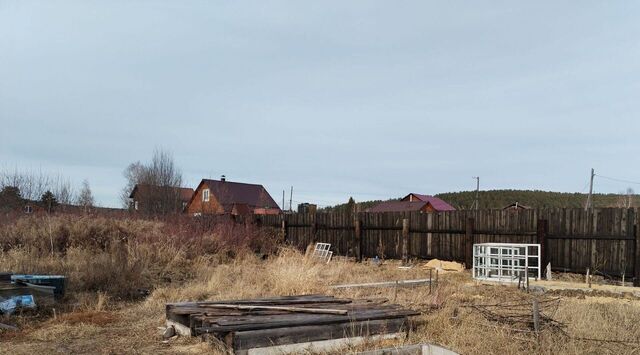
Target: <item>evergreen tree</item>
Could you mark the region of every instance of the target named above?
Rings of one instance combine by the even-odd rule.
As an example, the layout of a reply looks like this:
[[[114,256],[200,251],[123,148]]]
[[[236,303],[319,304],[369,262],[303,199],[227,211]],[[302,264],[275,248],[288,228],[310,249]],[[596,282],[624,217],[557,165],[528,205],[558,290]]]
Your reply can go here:
[[[22,199],[19,188],[14,186],[4,186],[0,192],[0,208],[10,209],[8,210],[19,208],[22,203]]]
[[[42,195],[41,200],[41,202],[50,214],[53,210],[58,204],[58,202],[56,198],[53,193],[49,190],[48,190]]]
[[[356,204],[354,199],[352,198],[354,197],[350,197],[347,203],[346,208],[347,213],[354,213],[355,211]]]

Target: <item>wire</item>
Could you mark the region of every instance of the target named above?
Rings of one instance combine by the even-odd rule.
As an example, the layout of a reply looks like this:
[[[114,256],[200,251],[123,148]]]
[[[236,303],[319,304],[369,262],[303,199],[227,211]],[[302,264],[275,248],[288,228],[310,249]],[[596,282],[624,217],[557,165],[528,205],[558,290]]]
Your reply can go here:
[[[626,183],[640,185],[640,182],[616,178],[605,176],[597,174],[594,174],[594,176],[599,176],[597,177],[603,178],[609,180]]]
[[[586,191],[587,188],[589,184],[589,180],[587,180],[583,188],[581,189],[583,190],[580,190],[581,193]]]

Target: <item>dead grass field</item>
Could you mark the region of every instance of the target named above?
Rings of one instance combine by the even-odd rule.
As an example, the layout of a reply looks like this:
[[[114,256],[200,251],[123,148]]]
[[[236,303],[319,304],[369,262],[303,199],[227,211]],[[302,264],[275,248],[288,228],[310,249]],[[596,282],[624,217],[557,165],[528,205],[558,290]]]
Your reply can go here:
[[[126,261],[144,263],[156,271],[146,273],[142,279],[149,283],[151,294],[143,299],[123,298],[122,285],[116,285],[121,291],[109,293],[108,284],[93,290],[84,283],[73,286],[66,306],[59,310],[55,319],[48,314],[18,317],[17,322],[21,330],[17,332],[0,331],[0,353],[13,354],[85,353],[100,354],[178,354],[223,353],[222,349],[194,338],[174,338],[164,342],[157,327],[164,326],[164,303],[177,301],[234,299],[266,296],[323,293],[344,297],[365,298],[384,297],[425,313],[417,318],[417,329],[406,339],[367,344],[343,352],[407,343],[432,342],[445,346],[464,354],[528,354],[532,353],[569,354],[640,354],[640,300],[629,296],[585,295],[581,293],[536,295],[520,291],[514,287],[476,284],[467,272],[440,274],[439,287],[430,294],[429,287],[401,288],[397,292],[392,288],[336,290],[327,288],[332,284],[397,280],[428,277],[428,271],[421,267],[400,270],[396,262],[385,262],[381,267],[337,258],[328,264],[320,264],[291,249],[283,248],[265,260],[249,252],[236,253],[232,258],[224,249],[212,255],[173,250],[173,257],[141,256],[130,244],[126,249]],[[543,328],[538,337],[530,332],[520,332],[511,325],[492,322],[468,305],[531,302],[535,298],[561,297],[560,303],[553,318],[566,324],[566,334]],[[29,271],[37,270],[36,266],[57,265],[54,259],[77,273],[76,277],[83,277],[81,268],[72,268],[68,254],[50,256],[40,255],[36,261],[31,261]],[[22,248],[6,250],[0,256],[0,270],[9,269],[16,271],[22,257],[17,254],[34,255]],[[148,228],[162,234],[162,226],[149,222]],[[143,248],[153,254],[153,245]],[[157,251],[164,255],[169,249]],[[584,340],[588,338],[608,341]]]

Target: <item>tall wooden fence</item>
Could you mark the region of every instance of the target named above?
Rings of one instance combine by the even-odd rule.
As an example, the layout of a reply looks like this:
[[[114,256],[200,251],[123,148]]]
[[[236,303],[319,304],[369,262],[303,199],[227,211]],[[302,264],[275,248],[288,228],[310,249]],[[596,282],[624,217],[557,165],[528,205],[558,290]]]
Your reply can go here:
[[[256,217],[262,225],[281,229],[286,241],[303,251],[310,243],[321,242],[331,243],[335,254],[355,257],[359,259],[376,257],[394,259],[422,258],[427,259],[434,258],[464,262],[471,265],[472,244],[488,242],[521,243],[541,243],[543,266],[550,262],[554,270],[583,273],[587,269],[610,276],[634,278],[636,286],[640,286],[640,234],[637,227],[640,217],[637,210],[608,208],[585,211],[581,209],[552,209],[509,211],[498,210],[458,211],[431,213],[408,212],[386,213],[327,213],[270,215]]]

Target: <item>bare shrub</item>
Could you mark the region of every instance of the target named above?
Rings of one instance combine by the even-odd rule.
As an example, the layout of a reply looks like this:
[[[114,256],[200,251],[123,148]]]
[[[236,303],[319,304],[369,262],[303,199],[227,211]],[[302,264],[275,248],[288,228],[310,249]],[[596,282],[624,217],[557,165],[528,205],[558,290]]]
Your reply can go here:
[[[142,295],[144,290],[151,290],[159,285],[170,282],[182,282],[194,277],[193,264],[227,262],[243,255],[269,252],[275,249],[274,239],[277,234],[248,225],[237,225],[230,221],[219,221],[215,223],[179,216],[167,221],[135,218],[109,218],[87,215],[59,215],[55,216],[35,216],[19,218],[10,223],[0,225],[0,269],[23,273],[46,273],[63,274],[69,276],[69,289],[73,292],[102,292],[113,297],[131,299]]]

